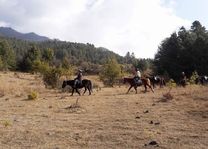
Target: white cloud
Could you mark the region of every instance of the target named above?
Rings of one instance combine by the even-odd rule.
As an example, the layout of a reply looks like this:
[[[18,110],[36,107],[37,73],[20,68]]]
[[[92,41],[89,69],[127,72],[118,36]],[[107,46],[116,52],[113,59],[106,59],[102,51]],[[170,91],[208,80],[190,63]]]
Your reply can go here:
[[[1,21],[0,22],[0,27],[4,27],[9,26],[9,24],[5,22]]]
[[[87,42],[95,44],[95,46],[103,46],[121,55],[125,55],[127,51],[134,52],[137,57],[149,57],[153,58],[158,46],[163,39],[168,36],[182,25],[187,26],[190,22],[181,18],[176,16],[172,8],[174,4],[174,0],[106,0],[43,0],[9,0],[11,1],[0,0],[0,15],[0,21],[9,24],[16,29],[23,32],[28,32],[33,31],[39,34],[48,36],[52,38],[58,38],[63,40],[81,42],[87,43]]]

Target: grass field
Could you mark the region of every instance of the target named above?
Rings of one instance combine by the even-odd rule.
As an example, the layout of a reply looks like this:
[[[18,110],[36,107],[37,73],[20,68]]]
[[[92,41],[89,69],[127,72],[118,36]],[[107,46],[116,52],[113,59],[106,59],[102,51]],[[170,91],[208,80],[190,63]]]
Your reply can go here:
[[[89,96],[87,94],[83,96],[79,96],[75,93],[72,98],[69,93],[60,90],[46,89],[43,84],[39,76],[27,74],[10,72],[6,73],[0,72],[0,148],[5,149],[27,149],[31,148],[38,149],[92,148],[114,148],[119,149],[134,148],[138,149],[142,148],[175,149],[206,149],[208,146],[208,87],[203,86],[191,85],[184,88],[178,87],[172,89],[171,93],[172,99],[164,95],[168,92],[168,88],[156,88],[154,94],[150,91],[143,93],[144,87],[138,88],[138,94],[135,94],[133,90],[128,94],[125,94],[129,86],[116,87],[112,88],[104,87],[95,76],[89,78],[93,79],[100,88],[93,91],[93,95]],[[28,95],[32,92],[37,92],[38,98],[33,100],[28,100]]]

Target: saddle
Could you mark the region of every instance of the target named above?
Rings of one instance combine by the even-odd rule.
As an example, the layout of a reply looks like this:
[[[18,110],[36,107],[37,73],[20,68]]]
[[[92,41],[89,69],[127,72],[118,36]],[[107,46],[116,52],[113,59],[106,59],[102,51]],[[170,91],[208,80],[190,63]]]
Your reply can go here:
[[[75,79],[75,82],[74,87],[78,87],[82,86],[82,81],[78,79]]]
[[[135,77],[134,80],[137,85],[141,85],[142,83],[141,79],[137,77]]]

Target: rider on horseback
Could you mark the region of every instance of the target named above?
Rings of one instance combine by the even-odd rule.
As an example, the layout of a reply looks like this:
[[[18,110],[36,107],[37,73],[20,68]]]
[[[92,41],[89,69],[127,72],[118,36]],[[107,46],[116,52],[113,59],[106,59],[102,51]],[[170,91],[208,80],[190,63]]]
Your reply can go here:
[[[77,75],[77,76],[74,80],[74,87],[79,86],[77,85],[82,86],[82,78],[83,76],[82,71],[83,70],[79,69]]]
[[[140,81],[141,78],[141,74],[138,68],[135,67],[134,72],[133,70],[135,84],[138,84],[141,80]]]
[[[180,83],[184,88],[186,85],[187,78],[184,72],[182,72],[180,78]]]

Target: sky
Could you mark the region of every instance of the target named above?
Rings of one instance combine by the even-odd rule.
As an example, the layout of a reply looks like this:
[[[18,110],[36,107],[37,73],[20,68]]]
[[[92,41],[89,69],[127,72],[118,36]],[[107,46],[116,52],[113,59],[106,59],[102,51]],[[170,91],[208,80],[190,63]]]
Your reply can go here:
[[[160,44],[165,38],[169,37],[171,33],[178,30],[182,25],[188,29],[189,29],[193,21],[197,20],[200,21],[203,26],[208,26],[208,19],[206,16],[208,13],[207,5],[208,7],[208,0],[0,0],[0,26],[11,27],[16,30],[23,33],[34,32],[40,35],[46,36],[52,39],[56,38],[61,40],[74,42],[89,43],[93,44],[97,47],[104,47],[120,55],[124,56],[127,52],[134,53],[137,58],[154,58]]]

